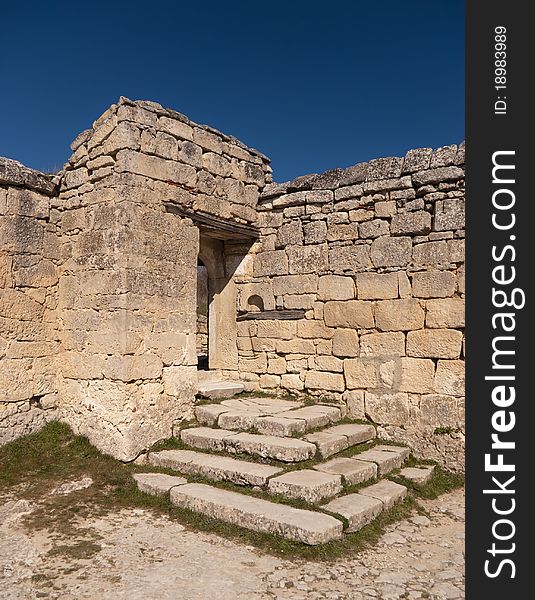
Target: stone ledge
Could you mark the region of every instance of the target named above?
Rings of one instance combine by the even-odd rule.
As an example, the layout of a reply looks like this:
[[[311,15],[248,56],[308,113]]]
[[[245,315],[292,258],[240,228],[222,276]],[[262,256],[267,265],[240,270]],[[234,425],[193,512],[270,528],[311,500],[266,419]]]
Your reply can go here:
[[[45,174],[30,168],[15,160],[3,157],[0,157],[0,185],[9,185],[32,189],[44,193],[50,196],[56,191],[56,185],[53,181],[53,176]]]

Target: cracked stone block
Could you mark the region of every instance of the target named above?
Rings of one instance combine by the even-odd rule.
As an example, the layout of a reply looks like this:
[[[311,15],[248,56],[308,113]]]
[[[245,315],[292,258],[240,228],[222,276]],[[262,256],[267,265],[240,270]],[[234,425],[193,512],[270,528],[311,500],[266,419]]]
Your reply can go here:
[[[338,514],[347,519],[349,525],[345,532],[349,533],[357,531],[367,524],[374,520],[383,510],[383,502],[379,499],[363,495],[359,493],[355,493],[337,498],[322,507],[323,509],[332,513]]]
[[[289,498],[296,498],[305,500],[311,503],[319,502],[320,500],[334,496],[342,491],[341,476],[336,474],[331,474],[314,470],[305,469],[297,471],[292,471],[270,479],[268,486],[268,492],[280,494]]]
[[[385,509],[391,508],[396,502],[403,499],[407,494],[407,488],[404,486],[388,480],[383,480],[370,486],[366,487],[359,491],[359,494],[381,500]]]
[[[348,485],[354,485],[373,478],[377,476],[377,466],[375,463],[357,460],[358,459],[340,457],[332,459],[328,461],[314,466],[313,468],[323,472],[341,475],[344,481]]]
[[[132,475],[136,482],[138,487],[142,492],[157,496],[162,496],[168,493],[173,487],[185,484],[187,484],[186,478],[158,473],[136,473]]]

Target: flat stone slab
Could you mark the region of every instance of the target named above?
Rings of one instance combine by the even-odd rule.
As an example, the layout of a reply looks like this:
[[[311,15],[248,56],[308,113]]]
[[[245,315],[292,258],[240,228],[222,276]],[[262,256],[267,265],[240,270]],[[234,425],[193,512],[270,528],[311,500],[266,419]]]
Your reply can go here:
[[[169,492],[169,490],[176,486],[180,485],[187,484],[186,478],[158,473],[136,473],[132,475],[137,484],[139,490],[145,493],[157,496],[163,496]]]
[[[414,483],[418,485],[423,485],[427,483],[431,478],[434,471],[434,467],[431,466],[427,467],[406,467],[400,471],[400,475],[410,480]]]
[[[181,473],[199,475],[215,481],[230,481],[238,485],[265,486],[269,478],[282,472],[282,469],[268,465],[254,463],[223,456],[212,455],[188,450],[166,450],[149,454],[149,462],[154,465],[173,469]]]
[[[338,435],[343,435],[347,437],[348,441],[348,446],[359,444],[375,438],[376,434],[375,428],[371,425],[361,424],[340,424],[328,428],[322,431],[329,434]]]
[[[289,437],[296,434],[303,434],[306,430],[306,421],[298,419],[286,418],[279,416],[265,416],[255,418],[254,425],[258,432],[262,434]]]
[[[389,452],[393,452],[397,454],[401,457],[404,462],[409,456],[410,452],[409,448],[404,446],[386,445],[375,445],[373,449],[383,451]]]
[[[357,531],[367,524],[374,520],[383,510],[384,506],[382,501],[375,498],[362,495],[359,493],[353,493],[335,499],[322,507],[325,510],[343,516],[349,523],[346,533],[349,533]]]
[[[306,420],[306,430],[325,426],[340,420],[341,416],[341,412],[339,408],[334,406],[318,405],[312,405],[310,406],[306,406],[286,412],[281,413],[277,416],[296,419],[295,418]]]
[[[327,458],[347,448],[349,444],[346,436],[330,434],[322,431],[308,434],[303,439],[316,445],[320,454],[323,458]]]
[[[234,430],[240,430],[240,431],[249,429],[255,426],[257,420],[262,414],[251,410],[243,411],[230,410],[232,411],[222,413],[218,419],[218,425],[222,428]]]
[[[407,488],[404,486],[388,480],[382,480],[377,483],[364,488],[359,491],[359,494],[377,499],[383,502],[385,509],[391,508],[396,502],[404,498],[407,494]]]
[[[237,435],[236,433],[228,430],[205,427],[200,427],[196,428],[190,428],[182,430],[180,434],[180,439],[185,443],[196,448],[215,451],[221,451],[225,450],[225,441],[228,437]]]
[[[268,492],[284,495],[289,498],[294,498],[303,499],[311,503],[319,502],[320,500],[334,496],[342,491],[341,476],[308,469],[302,469],[304,470],[292,471],[270,479],[268,486]]]
[[[238,493],[216,488],[203,484],[189,484],[172,488],[171,499],[173,504],[192,511],[255,531],[269,533],[310,545],[317,545],[341,538],[343,534],[342,522],[331,516],[316,512],[304,510]]]
[[[244,383],[228,381],[220,380],[222,381],[207,381],[199,382],[198,387],[198,393],[207,398],[227,398],[244,391]]]
[[[243,401],[248,403],[252,406],[257,406],[264,411],[274,414],[285,411],[290,410],[304,406],[303,402],[295,400],[285,400],[277,398],[261,397],[252,397],[248,398],[242,398]]]
[[[221,414],[230,410],[229,408],[221,404],[210,404],[208,405],[200,405],[195,408],[195,416],[198,422],[203,425],[212,426],[216,424],[218,419]]]
[[[351,458],[342,458],[335,458],[326,462],[315,465],[314,469],[322,472],[341,475],[346,484],[351,485],[358,484],[373,478],[377,476],[377,465],[371,462],[361,461]]]
[[[379,475],[383,475],[401,466],[403,460],[401,456],[394,452],[379,450],[372,448],[354,456],[360,460],[377,463],[378,471]]]
[[[316,454],[316,445],[300,439],[256,434],[243,433],[239,433],[225,440],[226,449],[230,452],[246,453],[285,462],[298,462],[310,459]]]

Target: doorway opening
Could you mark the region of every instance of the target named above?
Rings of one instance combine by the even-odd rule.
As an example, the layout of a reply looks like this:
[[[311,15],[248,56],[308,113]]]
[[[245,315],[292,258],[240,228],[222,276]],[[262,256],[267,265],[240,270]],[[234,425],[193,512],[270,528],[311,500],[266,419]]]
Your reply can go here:
[[[210,299],[209,299],[208,276],[208,269],[199,257],[197,267],[197,321],[196,342],[198,370],[206,371],[209,369],[208,352],[208,316]]]

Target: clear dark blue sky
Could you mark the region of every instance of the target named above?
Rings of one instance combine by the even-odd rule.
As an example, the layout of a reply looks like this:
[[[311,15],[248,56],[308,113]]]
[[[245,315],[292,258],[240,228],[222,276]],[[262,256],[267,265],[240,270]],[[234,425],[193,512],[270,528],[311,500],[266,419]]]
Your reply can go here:
[[[69,143],[121,95],[134,99],[151,99],[233,135],[270,156],[277,182],[302,174],[346,166],[381,156],[400,155],[411,147],[436,146],[459,142],[464,138],[464,2],[457,0],[310,1],[272,0],[268,2],[211,0],[106,1],[76,2],[5,2],[1,12],[0,61],[2,85],[0,96],[0,155],[14,158],[32,167],[49,171],[61,167],[70,154]]]

